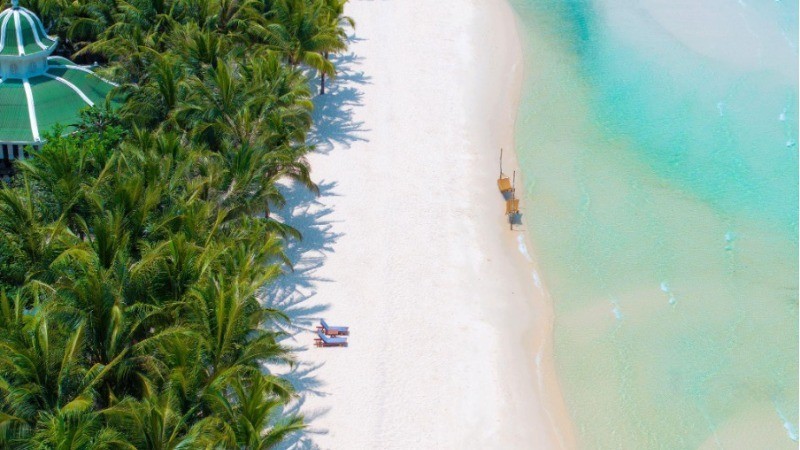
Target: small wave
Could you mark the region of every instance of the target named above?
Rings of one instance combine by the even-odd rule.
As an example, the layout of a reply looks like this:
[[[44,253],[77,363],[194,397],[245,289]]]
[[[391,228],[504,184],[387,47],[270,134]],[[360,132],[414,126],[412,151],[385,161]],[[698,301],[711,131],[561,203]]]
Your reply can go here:
[[[677,300],[670,288],[667,281],[662,281],[660,285],[661,290],[668,295],[668,301],[670,305],[675,305],[677,301]]]
[[[798,433],[794,425],[787,420],[784,420],[784,427],[787,431],[787,435],[794,441],[797,442],[798,440]]]
[[[537,288],[541,289],[541,281],[539,276],[537,272],[535,271],[536,270],[532,271],[532,276],[534,283],[534,284]]]
[[[786,430],[788,437],[792,440],[796,442],[798,441],[798,432],[794,424],[787,419],[786,417],[776,405],[775,409],[779,417],[783,423],[783,426]]]
[[[733,250],[733,243],[736,237],[734,233],[731,231],[729,231],[725,233],[725,241],[727,245],[726,245],[724,250],[729,251]]]
[[[622,319],[622,314],[620,309],[618,300],[615,296],[611,296],[609,300],[612,305],[612,313],[616,319],[618,321]]]
[[[529,262],[533,262],[527,250],[527,247],[524,240],[524,236],[520,235],[517,237],[518,243],[518,249]]]

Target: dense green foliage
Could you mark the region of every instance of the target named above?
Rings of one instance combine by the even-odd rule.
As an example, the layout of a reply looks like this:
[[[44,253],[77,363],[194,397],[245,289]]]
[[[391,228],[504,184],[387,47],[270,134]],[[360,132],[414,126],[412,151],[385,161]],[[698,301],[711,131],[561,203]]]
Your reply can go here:
[[[290,320],[280,311],[264,307],[258,293],[288,265],[282,249],[286,239],[300,238],[296,231],[270,217],[269,207],[285,202],[275,182],[288,176],[315,190],[305,158],[312,108],[308,71],[335,75],[327,54],[345,49],[344,26],[353,25],[343,14],[344,0],[132,0],[35,0],[28,3],[78,56],[106,61],[105,75],[120,83],[121,108],[86,110],[76,132],[62,138],[57,131],[31,159],[16,163],[18,174],[0,193],[0,448],[87,449],[270,448],[304,426],[302,417],[284,412],[294,393],[291,384],[270,372],[266,365],[292,364],[292,353],[280,343],[279,322]]]

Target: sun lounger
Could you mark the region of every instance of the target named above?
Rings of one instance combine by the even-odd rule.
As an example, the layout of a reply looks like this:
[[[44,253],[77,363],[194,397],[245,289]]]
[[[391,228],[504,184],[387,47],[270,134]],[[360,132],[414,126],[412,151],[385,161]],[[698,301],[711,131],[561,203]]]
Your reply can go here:
[[[317,336],[318,336],[315,340],[315,346],[320,347],[347,347],[347,338],[341,337],[329,337],[324,334],[320,331],[317,331]]]
[[[499,189],[502,193],[508,192],[512,190],[512,186],[509,177],[502,175],[497,181]]]
[[[318,331],[320,331],[329,336],[345,336],[349,335],[349,327],[341,326],[330,326],[326,323],[324,319],[321,319],[320,324],[317,328]]]
[[[500,173],[499,177],[497,181],[498,187],[501,193],[505,194],[514,190],[513,182],[509,178],[508,176],[503,173],[502,162],[503,155],[503,151],[501,147],[500,154]]]
[[[519,199],[518,199],[513,198],[506,201],[506,213],[507,215],[512,214],[517,214],[519,211]]]

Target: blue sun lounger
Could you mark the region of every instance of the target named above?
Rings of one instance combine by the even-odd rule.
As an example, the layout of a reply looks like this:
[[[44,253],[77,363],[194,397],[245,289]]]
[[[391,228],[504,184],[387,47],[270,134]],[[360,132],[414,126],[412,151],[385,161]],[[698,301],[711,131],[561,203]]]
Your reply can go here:
[[[332,337],[339,336],[345,336],[349,335],[349,327],[339,326],[330,326],[326,323],[324,319],[321,319],[320,324],[317,328],[317,330],[322,332],[327,335]]]
[[[318,336],[315,340],[315,346],[320,347],[347,347],[347,339],[343,337],[342,338],[336,337],[329,337],[324,334],[320,331],[317,331],[317,336]]]

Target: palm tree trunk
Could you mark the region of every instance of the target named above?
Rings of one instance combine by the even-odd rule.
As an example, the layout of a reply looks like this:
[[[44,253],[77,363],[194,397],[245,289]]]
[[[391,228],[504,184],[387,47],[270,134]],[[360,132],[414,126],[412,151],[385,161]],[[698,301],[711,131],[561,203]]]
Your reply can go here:
[[[324,71],[321,75],[321,82],[320,95],[324,95],[325,93],[325,74]],[[325,59],[328,60],[329,58],[329,52],[325,51],[324,54]]]
[[[265,220],[268,220],[270,216],[269,200],[265,201]]]

